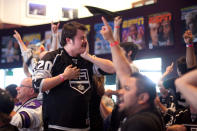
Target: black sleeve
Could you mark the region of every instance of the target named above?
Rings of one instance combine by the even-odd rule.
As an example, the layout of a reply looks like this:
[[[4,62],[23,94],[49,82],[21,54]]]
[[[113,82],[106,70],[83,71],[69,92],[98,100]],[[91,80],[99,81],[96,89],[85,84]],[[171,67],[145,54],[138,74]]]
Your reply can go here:
[[[41,89],[42,87],[42,81],[43,79],[52,77],[51,71],[53,66],[53,60],[54,58],[52,54],[51,56],[49,52],[48,54],[46,54],[42,60],[38,61],[38,62],[35,68],[34,69],[34,74],[32,78],[33,86],[35,90],[36,88],[36,91],[43,90]]]

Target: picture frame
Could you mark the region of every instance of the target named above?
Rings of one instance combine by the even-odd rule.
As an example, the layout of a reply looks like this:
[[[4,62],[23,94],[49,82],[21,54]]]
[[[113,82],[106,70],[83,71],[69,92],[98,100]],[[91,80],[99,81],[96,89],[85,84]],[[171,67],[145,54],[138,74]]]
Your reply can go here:
[[[32,17],[37,18],[35,17],[39,18],[46,17],[47,12],[45,11],[47,11],[47,7],[46,3],[42,2],[43,1],[28,0],[27,2],[27,6],[26,11],[27,17]]]
[[[67,20],[72,19],[78,18],[78,9],[70,8],[66,7],[62,7],[62,11],[61,9],[62,13],[62,18],[65,19],[69,19]]]

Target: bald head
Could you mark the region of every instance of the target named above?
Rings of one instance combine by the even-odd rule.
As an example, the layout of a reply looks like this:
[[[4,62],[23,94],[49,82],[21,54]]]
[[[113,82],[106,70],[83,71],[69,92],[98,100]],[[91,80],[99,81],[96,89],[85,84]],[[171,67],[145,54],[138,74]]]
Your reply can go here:
[[[38,94],[37,94],[32,86],[32,78],[30,77],[23,79],[20,86],[16,88],[17,90],[17,98],[20,102],[24,103],[28,100],[32,98],[37,97]]]
[[[30,77],[26,77],[28,78],[24,78],[21,83],[22,84],[29,87],[32,87],[32,78]]]

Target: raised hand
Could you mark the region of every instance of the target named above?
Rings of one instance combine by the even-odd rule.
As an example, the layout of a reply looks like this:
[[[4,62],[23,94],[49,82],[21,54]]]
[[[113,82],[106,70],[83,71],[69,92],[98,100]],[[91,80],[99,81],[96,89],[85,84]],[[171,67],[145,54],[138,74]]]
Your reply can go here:
[[[120,25],[122,21],[122,18],[120,16],[116,16],[118,17],[115,17],[114,22],[114,33],[113,31],[114,39],[119,42],[120,42]]]
[[[70,65],[66,67],[63,74],[62,74],[65,80],[66,79],[70,79],[68,80],[78,78],[80,74],[80,69],[79,69],[76,67],[72,67],[72,65]]]
[[[110,42],[114,42],[114,40],[112,30],[107,21],[103,16],[102,19],[102,20],[104,24],[104,26],[102,26],[102,30],[101,28],[100,32],[105,40],[108,40]]]
[[[166,73],[168,73],[168,74],[172,72],[173,70],[174,63],[172,61],[171,66],[170,64],[167,68],[166,66]]]
[[[188,30],[184,33],[183,37],[186,44],[189,44],[193,42],[193,36],[191,31],[189,30]]]
[[[18,42],[19,43],[23,42],[22,41],[20,34],[15,30],[14,29],[15,34],[13,34],[13,36]]]
[[[17,41],[20,47],[21,51],[22,52],[27,50],[27,48],[23,41],[22,40],[20,34],[15,30],[14,29],[15,34],[13,34],[13,36]]]
[[[57,25],[52,22],[51,23],[51,28],[52,34],[57,34],[58,33],[58,29],[60,24],[58,21]]]
[[[121,22],[122,22],[122,18],[120,16],[116,16],[118,17],[115,17],[114,22],[114,27],[116,27],[120,26]]]
[[[87,40],[86,48],[85,52],[79,55],[83,58],[87,58],[86,57],[89,53],[89,44]]]

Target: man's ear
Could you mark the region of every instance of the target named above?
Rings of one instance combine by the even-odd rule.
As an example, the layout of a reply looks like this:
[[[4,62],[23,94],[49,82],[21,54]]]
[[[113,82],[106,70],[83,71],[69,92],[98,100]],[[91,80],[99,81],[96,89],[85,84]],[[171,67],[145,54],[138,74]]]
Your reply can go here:
[[[30,88],[30,94],[33,95],[35,93],[34,88]]]
[[[66,38],[66,41],[68,44],[73,42],[72,39],[68,38]]]
[[[147,102],[149,99],[149,94],[145,92],[146,93],[141,93],[138,97],[138,104],[143,104],[147,103]]]
[[[126,54],[130,57],[132,54],[132,50],[131,50]]]

